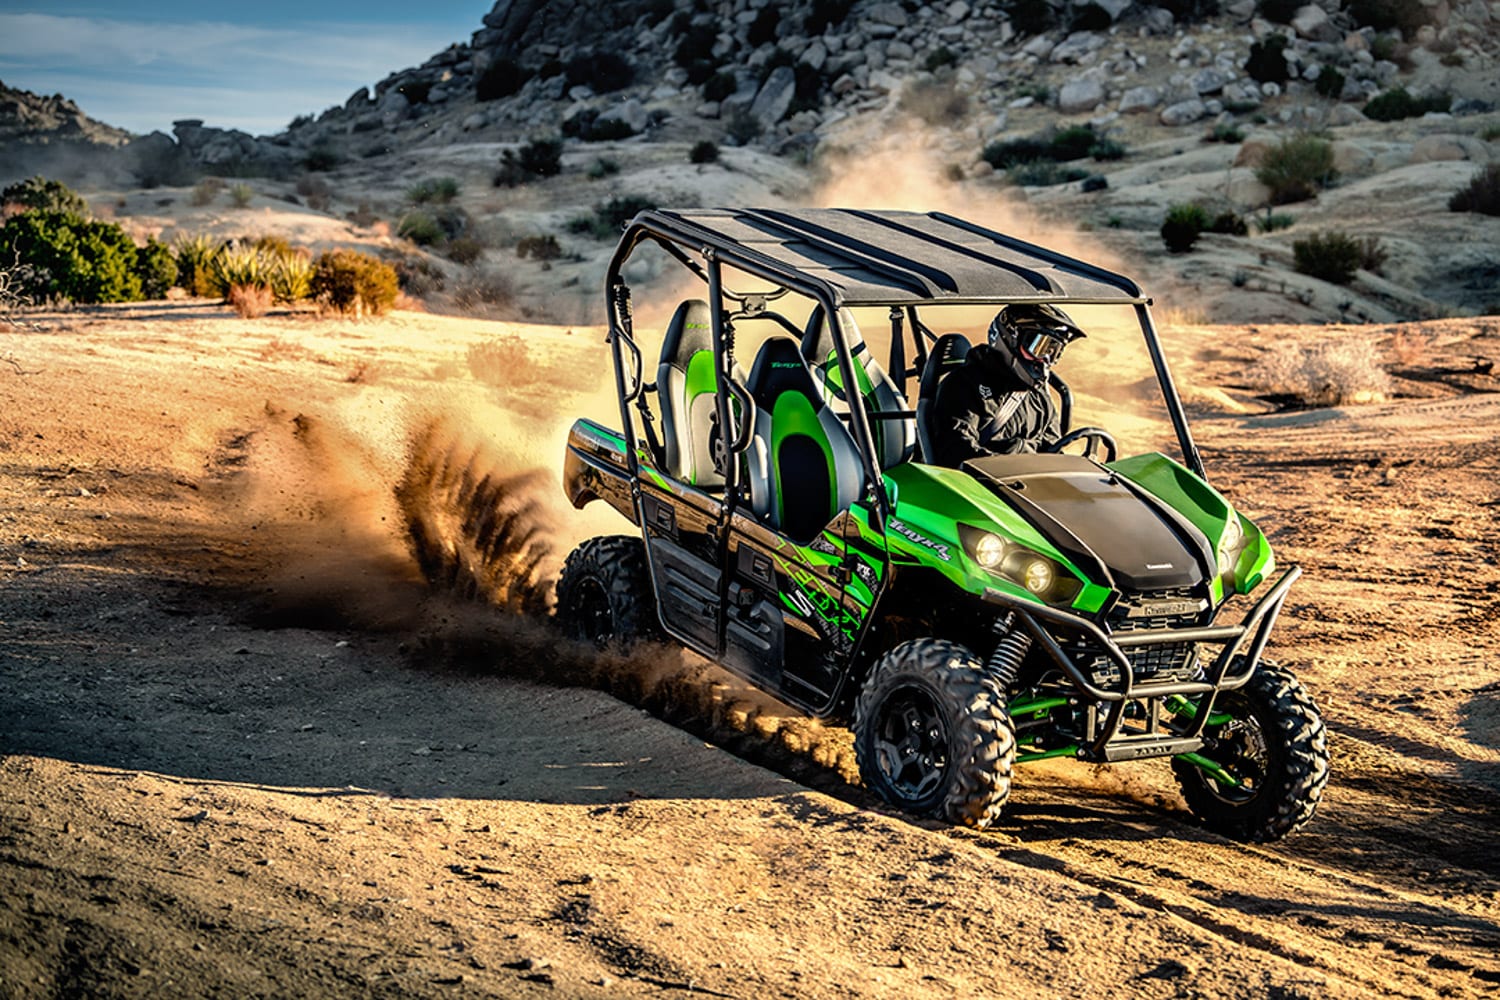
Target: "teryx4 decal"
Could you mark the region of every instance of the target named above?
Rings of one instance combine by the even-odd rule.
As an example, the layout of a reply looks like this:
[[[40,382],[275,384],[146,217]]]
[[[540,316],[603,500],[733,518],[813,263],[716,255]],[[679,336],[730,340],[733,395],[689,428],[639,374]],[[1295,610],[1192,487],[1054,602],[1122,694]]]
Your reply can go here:
[[[914,543],[928,549],[945,561],[952,561],[948,544],[937,542],[915,531],[896,518],[891,518],[888,522],[889,528]]]

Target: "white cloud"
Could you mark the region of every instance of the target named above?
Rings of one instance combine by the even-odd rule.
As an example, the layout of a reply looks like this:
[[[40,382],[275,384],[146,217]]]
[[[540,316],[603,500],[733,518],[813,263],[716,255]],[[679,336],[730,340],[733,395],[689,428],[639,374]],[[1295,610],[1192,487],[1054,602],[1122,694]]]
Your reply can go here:
[[[270,28],[212,22],[148,23],[31,13],[0,15],[0,77],[9,85],[43,93],[62,92],[92,117],[136,131],[168,130],[173,118],[201,118],[212,125],[262,132],[279,130],[297,114],[316,113],[397,70],[416,65],[456,41],[433,29],[353,23],[326,23]]]

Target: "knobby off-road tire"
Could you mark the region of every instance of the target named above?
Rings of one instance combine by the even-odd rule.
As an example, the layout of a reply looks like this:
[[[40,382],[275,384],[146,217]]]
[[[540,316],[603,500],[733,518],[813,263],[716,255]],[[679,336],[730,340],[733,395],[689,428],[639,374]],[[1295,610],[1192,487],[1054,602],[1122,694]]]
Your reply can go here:
[[[653,601],[649,571],[642,539],[630,536],[599,536],[583,542],[568,556],[556,587],[556,618],[567,636],[576,640],[592,643],[600,649],[612,644],[627,648],[640,642],[662,638]]]
[[[1325,725],[1311,698],[1292,673],[1264,660],[1250,681],[1241,690],[1220,694],[1213,711],[1234,716],[1232,721],[1205,729],[1205,734],[1218,741],[1218,746],[1199,751],[1245,784],[1238,788],[1222,784],[1207,772],[1186,761],[1174,759],[1172,766],[1190,810],[1207,828],[1234,839],[1252,842],[1276,841],[1303,827],[1313,816],[1330,775]]]
[[[907,812],[934,817],[956,824],[984,828],[999,816],[1009,796],[1016,741],[1004,694],[969,648],[952,642],[928,638],[901,643],[876,663],[856,703],[854,727],[856,759],[866,785],[887,802]]]

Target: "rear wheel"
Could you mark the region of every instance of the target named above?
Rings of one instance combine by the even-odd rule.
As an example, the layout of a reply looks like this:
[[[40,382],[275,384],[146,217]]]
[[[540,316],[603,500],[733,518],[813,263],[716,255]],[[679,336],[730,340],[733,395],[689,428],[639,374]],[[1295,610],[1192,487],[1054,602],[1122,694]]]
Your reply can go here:
[[[1215,764],[1218,773],[1181,758],[1174,759],[1172,766],[1190,810],[1211,830],[1240,841],[1263,842],[1278,840],[1300,828],[1312,818],[1328,780],[1329,762],[1324,723],[1310,696],[1291,673],[1265,661],[1242,689],[1222,693],[1216,700],[1213,715],[1229,717],[1204,729],[1212,743],[1197,755]]]
[[[936,817],[957,824],[984,828],[996,819],[1008,798],[1015,751],[1014,732],[1002,692],[973,653],[962,645],[938,639],[918,639],[896,646],[875,665],[856,703],[854,728],[856,757],[865,783],[885,801],[908,812]]]
[[[643,542],[640,538],[629,536],[602,536],[584,541],[568,556],[557,584],[556,618],[569,638],[592,643],[600,649],[612,643],[628,647],[639,642],[661,639],[652,598],[652,590]]]

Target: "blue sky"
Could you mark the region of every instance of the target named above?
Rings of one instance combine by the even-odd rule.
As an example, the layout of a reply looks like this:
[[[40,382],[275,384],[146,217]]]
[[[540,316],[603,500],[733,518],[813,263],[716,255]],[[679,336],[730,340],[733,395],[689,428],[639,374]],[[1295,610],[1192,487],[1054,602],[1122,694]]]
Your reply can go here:
[[[201,0],[84,2],[80,0],[0,0],[0,82],[43,95],[62,93],[93,118],[135,132],[170,131],[173,119],[200,118],[210,125],[267,134],[282,130],[298,114],[316,114],[398,69],[416,65],[454,42],[467,42],[493,4],[493,0],[253,0],[242,3],[206,3]]]

